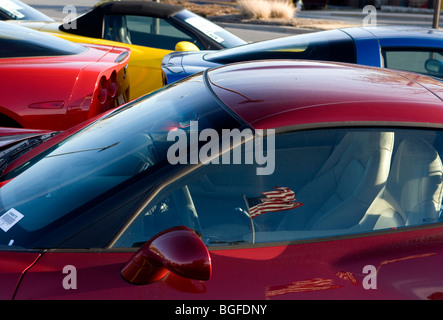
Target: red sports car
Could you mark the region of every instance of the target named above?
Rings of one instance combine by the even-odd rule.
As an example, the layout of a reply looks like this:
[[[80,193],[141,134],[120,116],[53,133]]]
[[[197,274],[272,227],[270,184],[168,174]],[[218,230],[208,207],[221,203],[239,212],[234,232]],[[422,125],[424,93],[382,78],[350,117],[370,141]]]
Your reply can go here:
[[[0,21],[0,71],[2,75],[0,82],[2,93],[0,100],[0,126],[19,127],[58,130],[64,130],[89,118],[119,105],[128,100],[129,77],[125,74],[130,52],[127,49],[112,47],[75,44],[49,35]]]
[[[188,299],[439,299],[443,297],[443,228],[441,215],[443,164],[443,85],[423,75],[346,64],[300,61],[256,61],[210,69],[120,107],[82,125],[51,137],[6,166],[0,182],[0,299],[160,299],[177,300],[162,315],[185,314],[193,310],[211,315],[270,312],[265,303],[192,309]]]

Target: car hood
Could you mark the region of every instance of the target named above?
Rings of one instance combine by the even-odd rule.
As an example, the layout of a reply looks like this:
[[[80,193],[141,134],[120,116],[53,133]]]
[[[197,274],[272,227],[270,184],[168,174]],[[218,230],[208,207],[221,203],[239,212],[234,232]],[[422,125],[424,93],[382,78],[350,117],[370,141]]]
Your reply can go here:
[[[171,83],[193,74],[204,70],[210,67],[220,66],[220,64],[212,62],[207,61],[204,59],[205,55],[214,51],[189,51],[185,52],[173,52],[165,56],[162,61],[161,67],[167,78],[167,83]]]

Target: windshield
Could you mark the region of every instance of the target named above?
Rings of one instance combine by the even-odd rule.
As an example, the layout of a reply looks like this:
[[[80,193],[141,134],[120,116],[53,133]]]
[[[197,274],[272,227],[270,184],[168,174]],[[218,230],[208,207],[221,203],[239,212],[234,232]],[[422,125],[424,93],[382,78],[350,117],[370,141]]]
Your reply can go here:
[[[223,64],[249,60],[272,59],[305,59],[355,63],[356,59],[354,43],[350,36],[339,30],[332,30],[328,31],[318,32],[257,42],[237,47],[209,53],[204,56],[205,60],[217,63],[223,63]]]
[[[28,5],[19,1],[15,0],[0,0],[0,20],[20,20],[43,21],[54,21],[54,20],[42,13]]]
[[[167,150],[175,141],[168,141],[167,136],[170,131],[188,128],[191,121],[198,121],[198,130],[213,128],[220,131],[224,128],[239,127],[239,124],[222,109],[203,83],[201,75],[185,82],[180,86],[173,86],[157,92],[148,98],[140,99],[128,104],[81,130],[10,172],[3,177],[3,185],[0,189],[0,245],[11,245],[30,248],[43,236],[47,236],[59,228],[88,210],[87,223],[97,220],[97,216],[108,214],[107,210],[91,210],[90,202],[99,205],[107,200],[108,194],[119,188],[112,189],[122,184],[129,185],[141,176],[148,177],[158,169],[170,166],[167,160]],[[60,241],[73,235],[63,233]],[[56,247],[58,243],[49,243],[49,247]],[[73,233],[77,225],[68,230]],[[63,223],[58,222],[63,218]]]
[[[0,58],[24,57],[45,56],[71,55],[78,54],[86,50],[86,47],[80,45],[51,35],[14,24],[0,21]]]
[[[201,17],[187,10],[183,10],[174,16],[184,21],[188,25],[198,30],[225,48],[229,48],[247,43],[238,37],[217,25],[208,20]]]

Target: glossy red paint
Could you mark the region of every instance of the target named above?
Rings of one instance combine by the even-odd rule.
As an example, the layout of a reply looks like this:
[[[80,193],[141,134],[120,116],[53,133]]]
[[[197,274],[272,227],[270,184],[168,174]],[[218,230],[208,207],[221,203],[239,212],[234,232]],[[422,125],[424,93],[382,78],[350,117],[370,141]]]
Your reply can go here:
[[[388,121],[428,123],[443,123],[443,105],[439,96],[443,96],[440,82],[427,77],[392,71],[385,69],[331,63],[282,61],[277,63],[253,62],[216,69],[209,72],[209,79],[213,89],[220,99],[245,121],[257,128],[268,129],[300,124],[310,124],[314,118],[317,123],[359,121]],[[260,77],[250,76],[259,73]],[[235,72],[237,76],[230,76]],[[248,81],[243,80],[247,77]]]
[[[350,281],[353,285],[358,285],[359,283],[357,279],[356,281],[355,275],[351,272],[344,271],[340,271],[336,274],[339,278]]]
[[[15,291],[21,280],[24,274],[35,262],[40,256],[40,252],[15,252],[1,251],[0,254],[1,259],[0,270],[0,284],[1,282],[0,299],[2,300],[9,299],[13,299]]]
[[[221,299],[363,299],[437,299],[443,291],[443,278],[435,278],[435,274],[439,274],[443,260],[443,226],[426,229],[403,231],[337,239],[325,239],[314,242],[244,247],[209,248],[213,267],[211,279],[207,281],[194,280],[171,273],[153,284],[137,286],[129,284],[120,275],[121,268],[132,256],[135,252],[120,252],[116,250],[48,250],[26,273],[14,298],[19,299]],[[363,271],[364,265],[373,265],[377,270],[377,289],[365,289],[363,285],[367,275]],[[62,280],[70,274],[63,273],[63,268],[68,265],[76,266],[77,289],[64,289]],[[16,261],[15,252],[6,257]],[[33,262],[30,258],[22,268]],[[6,258],[6,265],[13,265]],[[6,252],[1,252],[2,258]]]
[[[230,290],[232,299],[254,298],[270,299],[425,299],[435,291],[442,290],[443,278],[437,279],[431,275],[438,271],[443,259],[441,227],[422,230],[381,234],[344,239],[327,239],[317,242],[246,249],[211,251],[213,263],[213,278],[207,282],[208,292],[212,281],[216,282],[221,292]],[[365,289],[363,285],[366,274],[362,272],[365,265],[373,265],[377,270],[377,289]],[[222,274],[222,270],[237,280],[223,285],[222,279],[217,277]],[[249,295],[241,288],[248,283]],[[393,262],[386,264],[394,256],[399,258]],[[258,274],[260,274],[260,281],[255,280]],[[257,292],[256,297],[250,292]],[[407,283],[401,281],[408,278]]]
[[[126,264],[122,267],[121,272],[124,279],[131,283],[139,285],[149,284],[157,281],[163,278],[170,272],[193,279],[202,280],[209,280],[211,273],[211,261],[209,253],[206,247],[199,237],[194,232],[188,228],[183,226],[179,226],[164,231],[159,234],[142,246]]]
[[[44,57],[6,58],[0,59],[0,72],[4,75],[0,80],[0,85],[3,89],[2,101],[0,103],[0,113],[16,122],[21,127],[28,128],[58,130],[64,130],[89,118],[116,106],[119,97],[127,101],[129,90],[129,79],[126,75],[125,70],[129,57],[129,50],[122,48],[91,45],[85,45],[88,49],[79,54],[62,56]],[[101,78],[106,90],[113,92],[100,102],[99,95]]]

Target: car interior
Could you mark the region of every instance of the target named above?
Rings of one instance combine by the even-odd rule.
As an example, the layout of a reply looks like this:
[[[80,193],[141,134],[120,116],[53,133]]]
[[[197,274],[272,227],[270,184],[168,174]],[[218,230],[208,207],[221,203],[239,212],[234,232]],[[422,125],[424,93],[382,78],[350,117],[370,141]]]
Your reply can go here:
[[[263,179],[261,184],[255,184],[259,179],[246,180],[241,172],[230,174],[209,172],[197,183],[188,184],[199,219],[208,242],[217,244],[252,242],[264,242],[283,241],[368,232],[384,229],[394,229],[407,226],[413,226],[438,222],[442,197],[442,186],[443,166],[439,154],[433,144],[440,143],[441,136],[432,131],[396,130],[387,132],[377,131],[359,131],[345,133],[338,144],[331,148],[327,158],[323,158],[328,148],[296,148],[276,150],[276,170],[290,168],[284,163],[289,163],[301,153],[320,155],[323,150],[322,165],[303,158],[300,163],[294,162],[297,173],[290,178],[288,170],[284,172],[285,177],[273,177],[269,179]],[[267,212],[253,219],[248,216],[248,206],[238,194],[257,194],[257,189],[264,191],[281,184],[284,179],[284,186],[288,186],[295,191],[295,200],[304,204],[291,210],[283,210],[279,212]],[[234,176],[247,181],[232,181]],[[254,176],[252,170],[249,175]]]
[[[144,241],[165,228],[183,224],[187,225],[197,232],[208,246],[295,241],[301,240],[352,235],[384,230],[390,231],[405,227],[439,223],[443,191],[443,166],[439,152],[443,151],[443,136],[439,131],[408,129],[362,128],[297,131],[275,135],[275,172],[267,176],[256,175],[256,164],[207,164],[165,188],[126,232],[117,246],[130,246],[139,241]],[[284,194],[285,200],[272,202],[271,193],[278,194],[282,188],[292,191],[292,195]],[[252,217],[251,212],[258,207],[260,214]],[[270,203],[274,206],[272,210],[265,206]],[[295,202],[300,204],[290,206]]]
[[[203,46],[196,38],[184,33],[173,26],[163,19],[150,17],[126,15],[106,15],[104,19],[104,29],[103,38],[124,43],[157,48],[168,50],[174,50],[177,43],[181,41],[188,41],[193,43],[201,49],[203,49]]]

